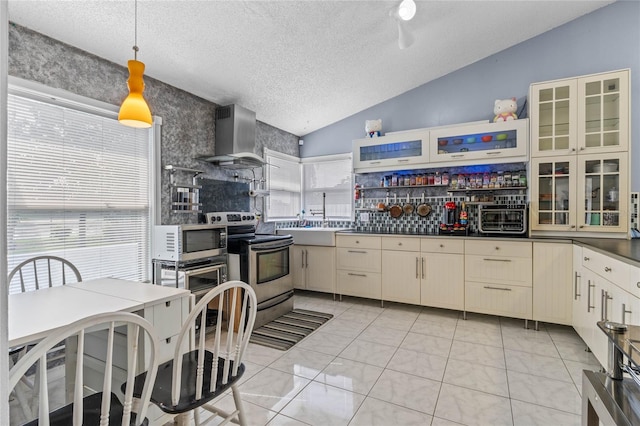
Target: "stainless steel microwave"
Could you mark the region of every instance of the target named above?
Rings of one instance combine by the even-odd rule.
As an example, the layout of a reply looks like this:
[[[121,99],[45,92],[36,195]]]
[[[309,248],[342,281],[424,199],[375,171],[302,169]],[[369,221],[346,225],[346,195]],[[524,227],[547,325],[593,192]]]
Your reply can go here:
[[[153,259],[183,262],[196,260],[216,256],[222,255],[227,253],[227,227],[222,225],[200,224],[193,224],[191,225],[158,225],[154,227],[153,242]]]
[[[479,232],[486,234],[511,234],[524,236],[527,232],[527,206],[522,203],[517,205],[481,205],[479,209]]]

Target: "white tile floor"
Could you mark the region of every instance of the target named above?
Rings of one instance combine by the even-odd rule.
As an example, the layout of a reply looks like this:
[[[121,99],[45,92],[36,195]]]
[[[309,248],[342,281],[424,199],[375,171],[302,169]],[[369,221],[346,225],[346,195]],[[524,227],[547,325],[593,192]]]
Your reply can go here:
[[[246,368],[240,387],[250,426],[305,425],[472,425],[580,425],[580,406],[581,375],[583,369],[600,370],[597,361],[571,327],[540,324],[540,331],[524,329],[524,321],[469,313],[464,321],[460,312],[388,303],[382,309],[378,301],[354,298],[333,301],[330,295],[306,292],[295,296],[295,307],[335,314],[333,318],[305,339],[286,352],[251,344],[245,359]],[[233,410],[233,398],[227,394],[215,405]]]
[[[295,307],[335,314],[332,319],[293,348],[285,352],[251,344],[245,359],[247,370],[240,388],[251,425],[458,425],[579,425],[581,408],[580,391],[582,369],[598,370],[600,365],[571,327],[541,324],[539,331],[524,329],[524,321],[469,313],[465,321],[459,312],[388,303],[382,309],[379,302],[354,298],[333,301],[330,295],[304,292],[295,296]],[[227,395],[220,403],[232,407],[232,398]]]

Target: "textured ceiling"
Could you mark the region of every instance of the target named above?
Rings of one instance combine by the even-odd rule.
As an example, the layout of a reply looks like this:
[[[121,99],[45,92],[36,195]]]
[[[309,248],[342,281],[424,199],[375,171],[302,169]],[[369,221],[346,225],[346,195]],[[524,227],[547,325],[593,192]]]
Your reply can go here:
[[[416,42],[406,50],[399,50],[397,25],[388,12],[400,1],[179,1],[139,0],[138,5],[138,59],[145,63],[147,75],[221,105],[236,103],[256,112],[258,120],[297,135],[307,134],[574,19],[612,2],[591,0],[533,1],[417,1],[417,15],[409,24]],[[124,66],[131,57],[134,38],[134,2],[115,0],[9,0],[9,20]]]

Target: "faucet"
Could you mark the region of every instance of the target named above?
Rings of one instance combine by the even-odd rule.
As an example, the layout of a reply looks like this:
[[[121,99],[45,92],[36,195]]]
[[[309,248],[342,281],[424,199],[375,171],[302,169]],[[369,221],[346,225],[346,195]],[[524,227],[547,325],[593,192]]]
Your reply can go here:
[[[323,192],[323,198],[322,209],[321,211],[315,210],[310,210],[311,215],[314,216],[317,214],[322,214],[322,227],[327,229],[328,225],[328,221],[326,217],[326,194],[327,193]]]

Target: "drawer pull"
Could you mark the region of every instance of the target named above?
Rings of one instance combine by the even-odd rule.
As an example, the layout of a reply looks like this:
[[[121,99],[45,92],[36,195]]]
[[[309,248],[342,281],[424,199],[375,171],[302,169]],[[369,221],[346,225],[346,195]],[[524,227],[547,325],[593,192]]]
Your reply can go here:
[[[442,244],[439,245],[440,248],[444,248],[444,245]]]
[[[492,152],[486,152],[486,155],[497,155],[501,154],[501,151],[496,151]]]
[[[590,259],[590,258],[585,256],[583,260],[585,261],[589,261]]]
[[[368,275],[364,274],[348,273],[349,276],[368,277],[366,276]]]
[[[459,154],[455,155],[451,155],[452,158],[462,158],[466,155],[462,154]]]
[[[636,283],[638,284],[636,284],[639,289],[640,287],[640,281],[638,282]]]
[[[487,258],[483,258],[484,261],[502,262],[511,262],[511,260],[509,259],[497,259]]]
[[[350,253],[366,254],[368,252],[366,251],[350,250],[347,251]]]
[[[609,267],[605,267],[604,270],[606,272],[610,272],[613,270]]]
[[[165,305],[167,308],[170,307],[171,303],[171,301],[167,301],[166,303],[165,301]]]
[[[484,286],[485,289],[497,290],[508,291],[512,291],[512,289],[510,288],[502,288],[490,286]]]
[[[172,337],[168,337],[170,338],[165,339],[165,342],[168,344],[172,343],[171,342]]]
[[[402,246],[402,242],[400,242],[399,241],[398,246]]]

